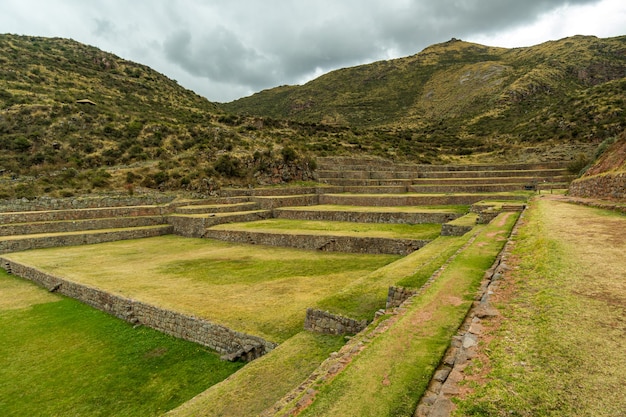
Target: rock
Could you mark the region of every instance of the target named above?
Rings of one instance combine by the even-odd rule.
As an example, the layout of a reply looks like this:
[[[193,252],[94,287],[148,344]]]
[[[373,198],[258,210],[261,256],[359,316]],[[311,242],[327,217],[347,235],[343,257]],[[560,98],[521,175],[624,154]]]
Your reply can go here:
[[[445,382],[448,377],[450,373],[451,369],[446,367],[445,367],[441,369],[437,371],[436,371],[433,377],[436,381]]]
[[[462,346],[465,349],[467,349],[477,345],[478,341],[477,337],[473,334],[467,332],[463,339]]]

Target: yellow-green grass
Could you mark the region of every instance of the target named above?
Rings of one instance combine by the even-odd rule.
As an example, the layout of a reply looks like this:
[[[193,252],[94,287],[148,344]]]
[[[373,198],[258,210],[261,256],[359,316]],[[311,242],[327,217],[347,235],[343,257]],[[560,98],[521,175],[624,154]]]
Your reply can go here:
[[[168,414],[171,417],[211,417],[215,416],[230,417],[255,416],[272,405],[305,379],[331,352],[339,350],[345,339],[340,336],[321,335],[303,331],[297,334],[266,355],[250,363],[226,380],[214,386]]]
[[[212,385],[221,381],[242,367],[242,363],[231,363],[220,360],[217,355],[198,345],[171,337],[147,328],[135,329],[129,324],[78,302],[49,292],[27,281],[11,276],[0,270],[0,415],[10,416],[157,416],[183,403]]]
[[[476,213],[469,213],[456,219],[448,223],[450,224],[458,226],[472,226],[476,225],[476,223],[478,216]]]
[[[395,224],[361,223],[334,221],[299,220],[281,219],[269,219],[250,222],[215,225],[211,229],[224,230],[243,230],[274,233],[309,233],[319,235],[363,236],[372,237],[422,239],[428,240],[436,238],[440,234],[441,224]]]
[[[374,338],[366,347],[336,378],[319,382],[316,388],[319,392],[314,401],[301,415],[306,416],[377,416],[412,416],[419,399],[424,392],[436,367],[472,302],[485,270],[491,265],[504,244],[518,214],[501,214],[492,224],[477,227],[478,234],[476,240],[456,257],[436,281],[409,305],[406,311],[382,334]]]
[[[469,205],[456,205],[424,206],[390,206],[386,207],[370,206],[333,205],[328,204],[326,205],[287,207],[281,208],[281,210],[288,210],[297,211],[301,210],[308,211],[338,211],[361,212],[374,212],[397,213],[466,213],[469,209]]]
[[[373,312],[385,307],[389,286],[396,285],[409,288],[420,288],[431,276],[443,264],[466,242],[471,238],[471,233],[460,237],[441,236],[422,248],[397,261],[387,265],[353,282],[338,292],[320,301],[318,305],[323,309],[358,319],[371,319]]]
[[[369,255],[321,252],[251,245],[234,244],[206,239],[190,239],[171,235],[159,237],[81,246],[35,250],[9,254],[5,256],[70,280],[94,286],[117,294],[185,313],[192,314],[243,332],[260,336],[280,343],[302,329],[306,308],[316,306],[318,301],[335,293],[353,281],[399,258],[394,255]]]
[[[510,263],[511,273],[501,285],[498,307],[503,317],[499,327],[488,328],[490,342],[481,345],[482,355],[465,371],[472,376],[466,382],[467,387],[475,390],[473,394],[458,403],[457,416],[623,416],[626,410],[626,351],[624,347],[626,296],[626,217],[621,214],[539,198],[533,202],[527,212],[525,224],[520,228]]]

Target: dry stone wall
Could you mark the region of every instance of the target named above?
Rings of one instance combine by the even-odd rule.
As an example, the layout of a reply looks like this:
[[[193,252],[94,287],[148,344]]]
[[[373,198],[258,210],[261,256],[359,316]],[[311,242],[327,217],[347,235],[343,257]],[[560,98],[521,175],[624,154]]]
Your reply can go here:
[[[303,249],[338,252],[377,254],[391,254],[406,255],[415,251],[427,244],[430,240],[394,239],[365,237],[312,235],[302,234],[285,234],[257,232],[253,233],[235,230],[219,230],[207,229],[203,237],[233,242],[274,246],[285,246]]]
[[[579,179],[571,183],[569,190],[569,195],[579,197],[622,200],[626,198],[626,173],[622,172],[615,174],[607,174],[586,178]]]
[[[274,211],[274,218],[320,221],[339,221],[365,223],[411,224],[434,223],[441,224],[455,219],[463,215],[456,213],[413,213],[391,212],[366,212],[307,210],[298,210],[278,209]]]
[[[405,301],[418,293],[418,290],[401,287],[395,286],[389,287],[388,294],[386,302],[386,309],[398,307]]]
[[[19,239],[4,239],[0,240],[0,253],[4,253],[35,249],[65,246],[84,245],[124,240],[135,239],[158,236],[172,233],[172,226],[156,226],[141,228],[124,229],[100,231],[93,231],[85,233],[76,233],[60,235],[46,236],[37,236]]]
[[[57,221],[55,222],[43,222],[10,224],[0,224],[0,236],[35,234],[64,232],[85,231],[89,230],[108,229],[161,225],[166,223],[164,216],[143,216],[141,217],[131,217],[113,218]]]
[[[468,232],[474,228],[472,226],[468,226],[449,224],[447,224],[443,224],[441,231],[441,236],[461,236]]]
[[[306,314],[304,328],[307,330],[319,333],[337,335],[352,334],[356,334],[363,330],[367,325],[367,320],[362,320],[360,321],[312,308],[308,308]]]
[[[129,206],[154,205],[163,205],[171,202],[174,197],[162,195],[155,195],[153,196],[139,196],[135,197],[127,196],[82,197],[80,198],[59,198],[41,197],[30,200],[25,198],[17,200],[0,200],[0,212],[15,212],[45,210],[61,210],[112,207]]]
[[[0,224],[36,222],[72,220],[79,220],[101,218],[124,217],[153,216],[165,215],[168,211],[167,207],[161,206],[129,206],[127,207],[109,207],[85,209],[68,209],[44,211],[0,212]]]
[[[6,258],[0,258],[0,266],[8,272],[32,281],[50,290],[78,300],[93,307],[132,323],[147,326],[171,335],[203,345],[224,354],[226,359],[234,360],[241,358],[245,360],[251,360],[264,354],[275,348],[276,344],[258,337],[235,331],[224,326],[196,317],[169,310],[142,302],[106,292],[96,288],[66,280]]]

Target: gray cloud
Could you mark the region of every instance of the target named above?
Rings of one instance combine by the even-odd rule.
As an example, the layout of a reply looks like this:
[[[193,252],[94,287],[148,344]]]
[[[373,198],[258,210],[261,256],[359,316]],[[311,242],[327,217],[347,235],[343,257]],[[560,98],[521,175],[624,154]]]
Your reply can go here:
[[[135,0],[131,2],[123,0],[54,0],[43,2],[32,0],[3,0],[0,4],[0,26],[9,32],[35,35],[69,37],[150,66],[214,101],[227,101],[273,86],[298,83],[320,73],[343,67],[385,59],[415,54],[427,46],[454,37],[464,39],[480,36],[493,36],[505,31],[530,25],[546,13],[581,5],[618,4],[617,0],[457,0],[318,0],[314,1],[284,0],[231,0],[227,2],[203,0]],[[620,6],[622,12],[626,14],[626,6]]]

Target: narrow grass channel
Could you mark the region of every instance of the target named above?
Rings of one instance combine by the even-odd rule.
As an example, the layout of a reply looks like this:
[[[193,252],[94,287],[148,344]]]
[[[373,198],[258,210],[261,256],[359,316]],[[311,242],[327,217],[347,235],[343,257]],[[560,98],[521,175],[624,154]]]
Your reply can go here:
[[[450,342],[452,336],[462,321],[471,303],[484,272],[492,263],[504,244],[518,214],[504,213],[487,226],[477,226],[478,237],[462,252],[453,261],[433,284],[409,306],[405,314],[392,318],[388,328],[371,341],[363,340],[367,345],[336,378],[319,382],[316,388],[318,392],[313,402],[301,415],[306,416],[334,416],[357,417],[411,416],[419,399],[425,390],[433,372]]]

